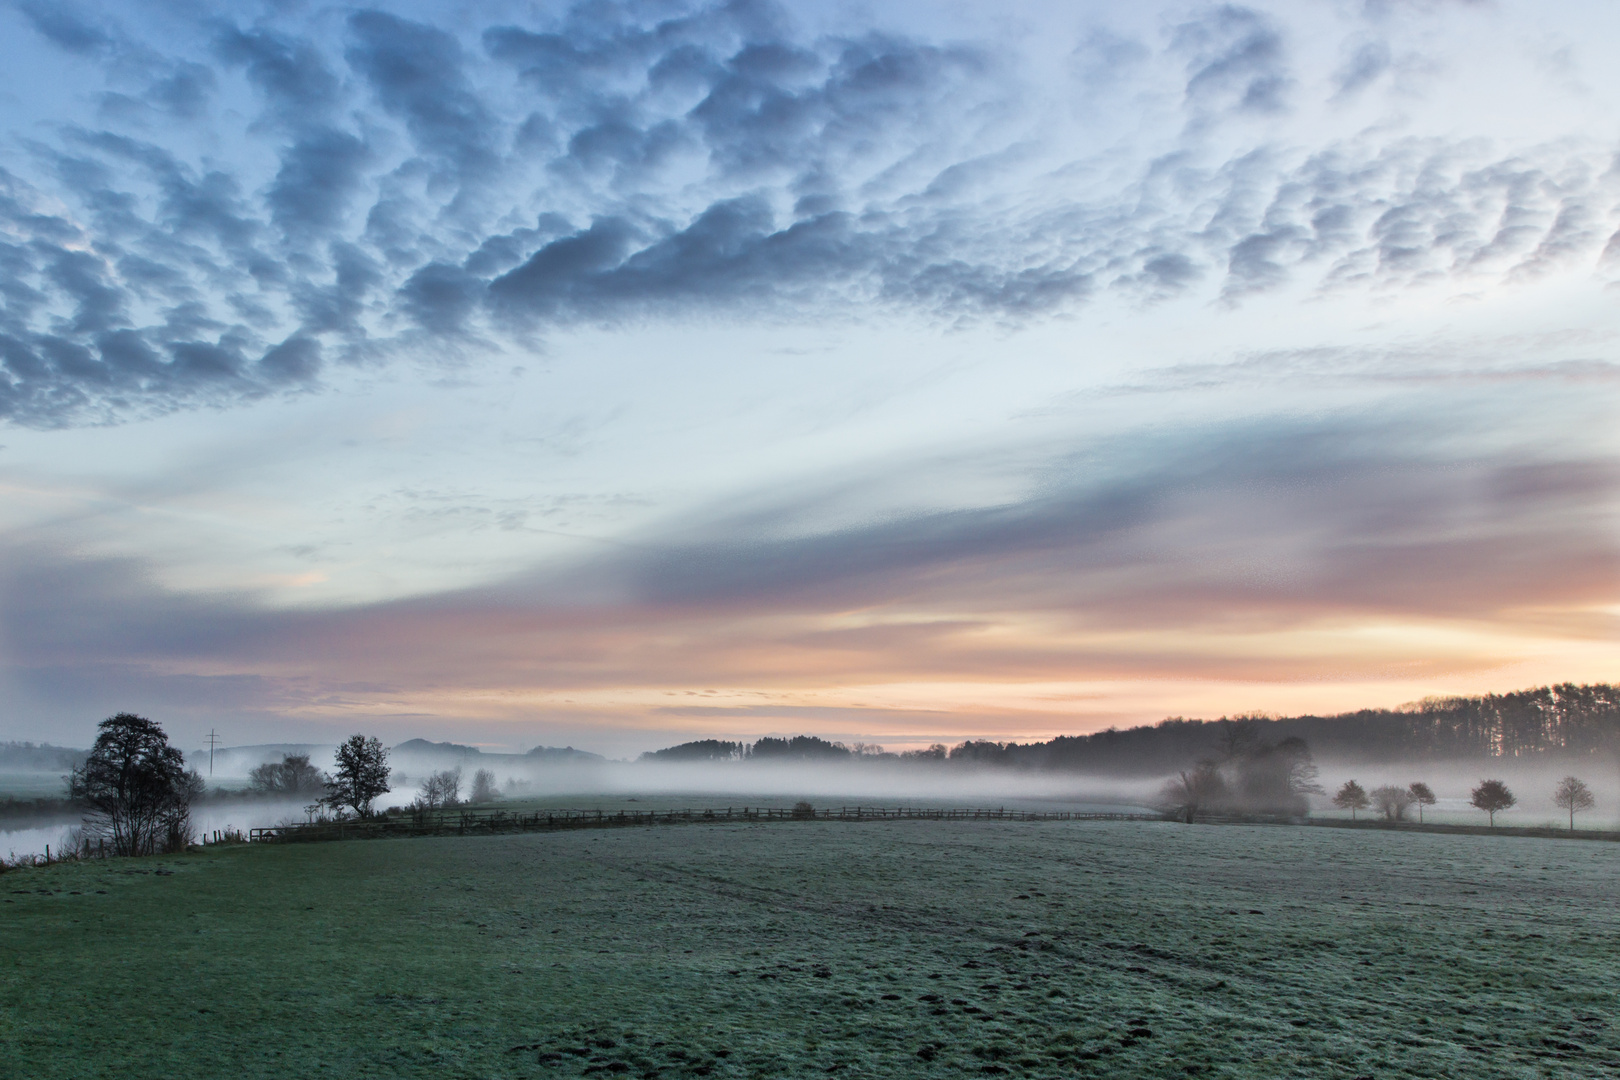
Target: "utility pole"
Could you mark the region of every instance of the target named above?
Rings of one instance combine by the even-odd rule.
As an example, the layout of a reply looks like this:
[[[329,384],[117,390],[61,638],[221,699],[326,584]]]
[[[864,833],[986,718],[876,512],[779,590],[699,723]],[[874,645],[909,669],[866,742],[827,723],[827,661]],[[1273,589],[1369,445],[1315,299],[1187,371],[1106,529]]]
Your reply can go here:
[[[210,767],[209,774],[211,778],[213,774],[213,766],[214,750],[219,739],[215,731],[211,729],[207,736],[209,741],[209,759]]]

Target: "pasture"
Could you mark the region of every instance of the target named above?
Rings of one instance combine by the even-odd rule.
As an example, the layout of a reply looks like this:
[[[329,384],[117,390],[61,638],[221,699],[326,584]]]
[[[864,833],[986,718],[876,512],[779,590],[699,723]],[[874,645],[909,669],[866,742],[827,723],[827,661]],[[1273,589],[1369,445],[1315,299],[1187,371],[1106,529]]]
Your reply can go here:
[[[813,821],[211,848],[185,857],[67,864],[0,874],[0,1055],[11,1075],[35,1077],[881,1077],[1599,1077],[1620,1070],[1616,999],[1620,978],[1620,913],[1614,901],[1620,846],[1596,842],[1299,828],[1084,822]]]

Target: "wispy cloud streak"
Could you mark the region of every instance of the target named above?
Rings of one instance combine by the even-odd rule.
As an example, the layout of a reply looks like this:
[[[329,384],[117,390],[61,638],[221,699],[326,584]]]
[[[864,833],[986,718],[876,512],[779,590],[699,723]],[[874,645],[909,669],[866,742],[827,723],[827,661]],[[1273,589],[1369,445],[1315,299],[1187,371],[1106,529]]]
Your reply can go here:
[[[491,587],[342,610],[274,611],[240,597],[173,593],[146,583],[133,562],[66,561],[38,550],[9,552],[2,616],[11,678],[50,698],[71,699],[87,687],[298,715],[338,716],[388,703],[388,711],[476,711],[505,696],[517,711],[605,708],[621,722],[647,722],[677,703],[666,696],[709,685],[753,693],[772,716],[807,692],[839,690],[838,708],[860,700],[860,687],[1053,684],[1158,679],[1246,682],[1379,679],[1394,671],[1439,674],[1503,663],[1507,640],[1605,640],[1615,630],[1600,610],[1620,600],[1620,552],[1612,522],[1620,465],[1604,457],[1459,459],[1444,452],[1442,434],[1350,419],[1336,424],[1214,431],[1106,456],[1119,464],[1101,476],[1075,453],[1051,458],[1042,484],[1017,501],[787,537],[769,535],[765,522],[816,513],[779,501],[740,518],[709,515],[685,539],[518,577]],[[1484,643],[1460,649],[1434,634],[1427,644],[1367,637],[1369,629],[1403,625],[1471,634]]]

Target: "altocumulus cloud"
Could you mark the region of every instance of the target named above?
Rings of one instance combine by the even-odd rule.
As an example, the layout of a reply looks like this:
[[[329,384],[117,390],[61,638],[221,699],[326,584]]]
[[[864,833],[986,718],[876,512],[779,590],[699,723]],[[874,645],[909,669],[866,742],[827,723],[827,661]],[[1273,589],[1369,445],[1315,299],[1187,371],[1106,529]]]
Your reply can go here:
[[[0,417],[38,427],[95,422],[311,388],[333,363],[378,363],[506,342],[575,323],[609,325],[717,311],[766,319],[814,318],[829,311],[1017,322],[1069,311],[1112,290],[1145,302],[1193,290],[1230,302],[1293,282],[1328,291],[1507,281],[1572,267],[1605,270],[1618,245],[1612,147],[1570,139],[1503,150],[1486,141],[1413,132],[1283,139],[1264,128],[1306,106],[1374,94],[1403,60],[1366,26],[1343,42],[1344,64],[1321,79],[1299,66],[1293,30],[1277,16],[1229,4],[1197,9],[1147,35],[1077,37],[1072,89],[1099,110],[1129,108],[1144,71],[1173,91],[1163,139],[1106,181],[1074,181],[1090,164],[1085,138],[1051,135],[1012,45],[937,40],[870,27],[819,35],[767,2],[579,6],[533,24],[441,24],[382,10],[156,9],[23,3],[12,16],[30,28],[11,47],[55,50],[74,78],[105,83],[89,102],[42,103],[13,117],[0,174]]]

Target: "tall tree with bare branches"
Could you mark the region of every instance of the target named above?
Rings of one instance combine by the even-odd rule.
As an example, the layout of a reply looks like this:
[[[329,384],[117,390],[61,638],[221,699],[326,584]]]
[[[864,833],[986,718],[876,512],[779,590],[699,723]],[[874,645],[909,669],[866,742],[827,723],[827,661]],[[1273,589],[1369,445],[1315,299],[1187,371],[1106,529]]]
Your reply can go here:
[[[1555,790],[1554,799],[1556,805],[1567,810],[1569,814],[1570,831],[1574,831],[1574,814],[1592,808],[1595,804],[1595,799],[1586,784],[1574,776],[1567,776],[1560,781]]]

